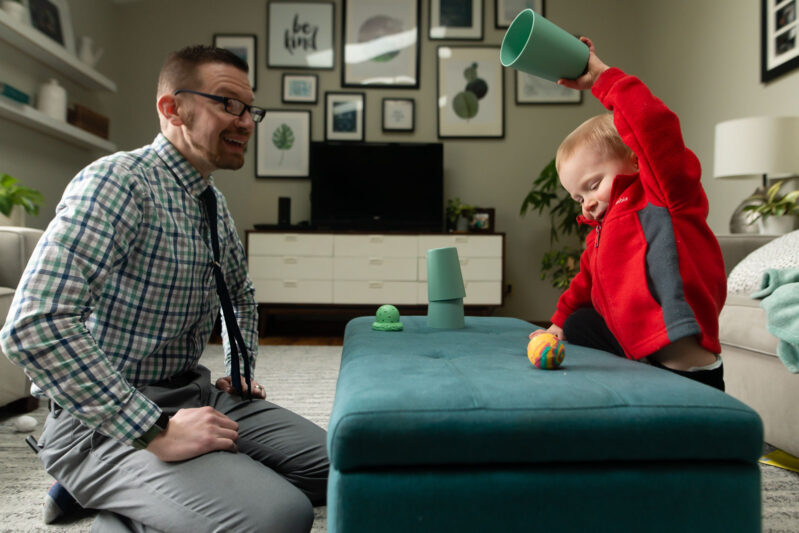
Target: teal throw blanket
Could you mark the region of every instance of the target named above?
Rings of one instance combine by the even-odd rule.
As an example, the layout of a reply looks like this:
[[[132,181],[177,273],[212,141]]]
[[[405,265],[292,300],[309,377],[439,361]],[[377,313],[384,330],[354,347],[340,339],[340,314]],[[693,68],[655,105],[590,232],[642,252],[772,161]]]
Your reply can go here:
[[[777,270],[773,269],[765,270],[761,284],[761,289],[750,296],[756,299],[762,299],[761,306],[766,312],[767,329],[779,339],[777,354],[791,373],[799,373],[799,268]]]

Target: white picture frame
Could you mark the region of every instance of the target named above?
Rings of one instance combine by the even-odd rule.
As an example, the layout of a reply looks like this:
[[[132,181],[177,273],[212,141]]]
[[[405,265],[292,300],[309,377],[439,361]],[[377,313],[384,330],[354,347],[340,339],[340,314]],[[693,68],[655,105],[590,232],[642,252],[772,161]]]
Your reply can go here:
[[[230,51],[239,57],[248,64],[248,79],[253,91],[257,90],[257,77],[256,73],[257,67],[257,37],[253,34],[214,34],[213,39],[213,45],[218,48],[223,48]]]
[[[267,42],[267,66],[271,68],[333,69],[335,62],[334,19],[334,4],[329,2],[308,2],[270,1],[268,5]]]
[[[517,15],[522,11],[526,9],[531,9],[541,16],[545,16],[545,0],[495,0],[495,27],[500,29],[504,28],[508,28]]]
[[[315,104],[318,100],[318,75],[314,74],[294,74],[284,73],[282,77],[282,103],[302,103]]]
[[[429,40],[483,40],[483,0],[430,0],[429,9]]]
[[[515,101],[517,105],[538,104],[580,104],[582,101],[582,91],[576,90],[561,86],[556,83],[515,69]]]
[[[256,178],[305,178],[309,176],[310,160],[311,125],[311,112],[307,110],[267,110],[262,122],[257,125],[256,132]]]
[[[325,93],[325,140],[332,141],[364,141],[365,92],[337,92],[331,91]]]
[[[63,46],[69,52],[74,55],[77,53],[69,7],[67,0],[25,0],[28,6],[31,24],[36,29]]]
[[[504,138],[504,82],[503,67],[498,60],[499,46],[465,46],[439,46],[437,51],[438,63],[438,108],[438,138]]]
[[[382,103],[382,130],[385,132],[414,132],[414,121],[415,101],[411,98],[383,98]]]

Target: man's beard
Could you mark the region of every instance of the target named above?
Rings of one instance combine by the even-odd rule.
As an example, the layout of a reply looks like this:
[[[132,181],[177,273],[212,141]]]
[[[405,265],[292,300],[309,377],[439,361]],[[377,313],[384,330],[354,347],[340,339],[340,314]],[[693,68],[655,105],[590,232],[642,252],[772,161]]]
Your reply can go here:
[[[202,147],[206,158],[216,169],[236,170],[240,169],[244,163],[244,155],[247,151],[248,145],[244,145],[243,150],[244,154],[225,154],[223,150],[217,148],[223,148],[226,142],[223,137],[227,134],[223,132],[219,135],[216,147]],[[195,114],[189,108],[183,117],[183,122],[188,130],[192,132],[195,122]]]

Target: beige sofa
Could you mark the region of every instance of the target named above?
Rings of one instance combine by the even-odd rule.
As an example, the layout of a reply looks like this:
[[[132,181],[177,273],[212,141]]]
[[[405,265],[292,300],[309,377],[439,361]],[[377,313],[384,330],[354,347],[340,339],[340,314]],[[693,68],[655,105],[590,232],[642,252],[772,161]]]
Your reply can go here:
[[[37,242],[42,234],[41,230],[28,228],[7,226],[0,226],[0,326],[5,323],[14,293],[27,262]],[[29,410],[38,404],[29,397],[30,384],[20,367],[13,365],[0,350],[0,407],[13,403],[15,410]]]
[[[795,456],[799,456],[799,374],[791,374],[776,355],[778,340],[766,330],[766,313],[760,306],[760,301],[744,296],[729,295],[720,317],[720,335],[725,372],[724,376],[727,392],[756,410],[764,421],[765,442]],[[773,240],[774,236],[743,234],[718,236],[728,273],[750,252]]]

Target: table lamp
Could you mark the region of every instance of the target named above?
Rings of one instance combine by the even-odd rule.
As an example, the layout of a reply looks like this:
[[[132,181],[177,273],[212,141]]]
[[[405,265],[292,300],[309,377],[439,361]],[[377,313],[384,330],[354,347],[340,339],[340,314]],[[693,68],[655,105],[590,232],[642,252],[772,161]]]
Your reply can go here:
[[[763,191],[768,190],[768,180],[790,178],[799,174],[799,116],[764,116],[735,119],[718,123],[715,128],[714,178],[750,178],[761,175]],[[730,221],[730,233],[756,232],[755,226],[747,223],[743,209],[747,203],[746,199],[734,212]]]

